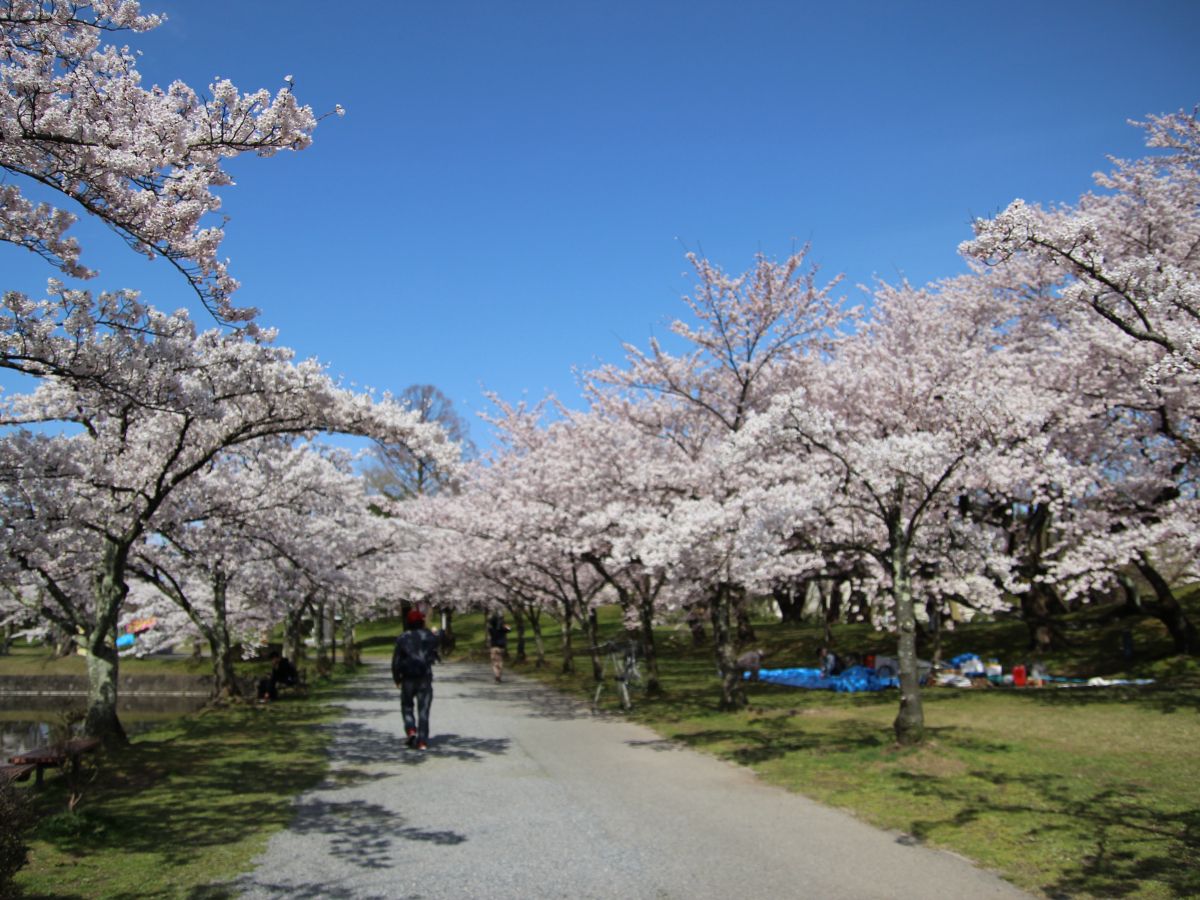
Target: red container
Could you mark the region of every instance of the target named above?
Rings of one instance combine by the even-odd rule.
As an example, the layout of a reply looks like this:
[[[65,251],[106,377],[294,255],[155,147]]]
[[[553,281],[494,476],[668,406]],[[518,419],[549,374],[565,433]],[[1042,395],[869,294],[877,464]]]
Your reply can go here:
[[[864,659],[865,667],[870,669],[874,669],[876,656],[875,654],[867,654]]]
[[[1013,681],[1013,685],[1017,687],[1022,687],[1026,685],[1026,667],[1023,665],[1015,665],[1012,670]]]

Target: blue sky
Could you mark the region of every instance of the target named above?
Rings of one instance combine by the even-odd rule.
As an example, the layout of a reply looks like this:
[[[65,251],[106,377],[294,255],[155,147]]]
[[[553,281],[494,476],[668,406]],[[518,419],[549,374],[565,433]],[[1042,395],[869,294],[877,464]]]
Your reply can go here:
[[[309,151],[233,165],[237,186],[223,192],[229,224],[223,250],[243,284],[238,300],[262,308],[262,323],[280,328],[280,342],[324,361],[348,382],[397,391],[417,381],[438,385],[467,417],[486,407],[481,391],[534,400],[551,390],[570,403],[578,397],[572,369],[621,358],[620,343],[664,334],[692,283],[683,253],[694,249],[734,272],[748,268],[756,251],[779,258],[806,241],[826,274],[846,273],[845,294],[875,277],[923,282],[961,271],[956,249],[974,216],[996,212],[1015,197],[1045,202],[1074,200],[1110,155],[1141,156],[1140,133],[1125,121],[1200,103],[1200,3],[1184,0],[1017,2],[805,2],[668,0],[317,3],[257,0],[143,0],[144,9],[168,13],[166,26],[132,39],[147,84],[179,78],[200,89],[218,74],[249,90],[295,76],[297,96],[321,112],[343,104],[348,114],[322,122]],[[93,288],[134,287],[162,308],[197,305],[185,285],[165,265],[134,258],[111,236],[86,227],[86,262],[103,271]],[[5,286],[37,292],[50,271],[12,247],[0,249]],[[488,444],[486,426],[473,424],[476,441]]]

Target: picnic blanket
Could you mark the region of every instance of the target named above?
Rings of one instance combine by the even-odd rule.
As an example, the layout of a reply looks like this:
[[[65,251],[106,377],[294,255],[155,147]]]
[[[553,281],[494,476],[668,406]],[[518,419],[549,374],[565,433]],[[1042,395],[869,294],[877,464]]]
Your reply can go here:
[[[874,670],[861,666],[853,666],[836,675],[824,676],[818,668],[795,668],[759,669],[759,680],[801,688],[819,690],[832,690],[838,692],[852,692],[879,691],[900,685],[897,677],[879,677]]]

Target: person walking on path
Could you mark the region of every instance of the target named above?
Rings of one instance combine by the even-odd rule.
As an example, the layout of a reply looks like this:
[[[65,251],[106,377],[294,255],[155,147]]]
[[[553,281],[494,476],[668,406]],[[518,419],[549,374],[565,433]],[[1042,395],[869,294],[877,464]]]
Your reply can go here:
[[[426,629],[424,615],[414,607],[405,618],[405,630],[397,637],[392,658],[392,673],[395,684],[401,691],[401,707],[406,733],[406,746],[423,751],[427,749],[429,736],[429,719],[433,695],[432,680],[432,664],[439,661],[437,636]]]
[[[488,624],[491,664],[495,683],[501,683],[502,677],[504,658],[507,646],[507,634],[510,628],[505,622],[502,612],[496,612],[491,617]]]

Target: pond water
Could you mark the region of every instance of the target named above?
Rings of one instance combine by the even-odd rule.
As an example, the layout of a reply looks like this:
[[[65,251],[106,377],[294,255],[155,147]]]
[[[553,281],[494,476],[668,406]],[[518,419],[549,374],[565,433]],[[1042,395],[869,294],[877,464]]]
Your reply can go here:
[[[63,736],[69,713],[85,709],[85,698],[76,696],[48,697],[0,696],[0,762]],[[207,700],[202,696],[121,696],[117,712],[127,735],[132,735],[144,732],[199,709]]]

